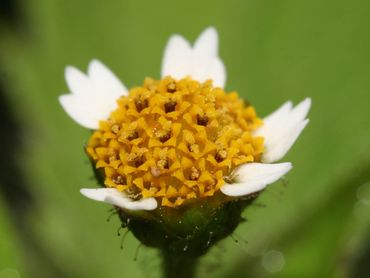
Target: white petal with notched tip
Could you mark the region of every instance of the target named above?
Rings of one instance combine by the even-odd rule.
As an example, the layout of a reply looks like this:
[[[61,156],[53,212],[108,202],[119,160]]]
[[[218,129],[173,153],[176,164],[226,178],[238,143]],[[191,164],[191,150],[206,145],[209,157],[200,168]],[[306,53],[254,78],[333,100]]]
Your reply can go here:
[[[253,193],[258,192],[265,188],[269,184],[273,183],[279,179],[289,171],[292,167],[291,163],[285,163],[274,164],[254,163],[247,163],[240,166],[235,170],[234,177],[235,183],[231,184],[226,184],[221,187],[221,191],[226,195],[235,197],[240,196],[246,196]]]
[[[179,35],[175,35],[171,36],[165,49],[162,65],[162,77],[169,75],[177,79],[184,78],[188,76],[202,83],[210,78],[215,86],[223,88],[226,80],[226,73],[224,65],[222,61],[218,56],[218,35],[216,29],[212,27],[209,27],[200,34],[193,47],[191,45],[186,39]]]
[[[293,107],[291,102],[287,102],[278,109],[263,120],[263,125],[254,132],[254,136],[260,136],[264,137],[265,152],[262,156],[262,162],[271,163],[279,160],[287,153],[309,121],[306,117],[311,106],[311,98],[307,98],[295,107]]]
[[[106,188],[90,189],[84,188],[80,190],[81,194],[82,194],[88,198],[98,201],[107,203],[124,209],[133,210],[153,210],[157,208],[157,201],[153,198],[144,198],[136,201],[129,198],[125,193],[121,192],[114,188]]]

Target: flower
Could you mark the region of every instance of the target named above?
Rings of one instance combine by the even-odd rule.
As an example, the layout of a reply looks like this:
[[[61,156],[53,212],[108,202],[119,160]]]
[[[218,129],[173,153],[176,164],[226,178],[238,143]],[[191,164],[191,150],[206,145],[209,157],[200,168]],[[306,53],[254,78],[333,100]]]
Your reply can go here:
[[[180,35],[171,36],[165,49],[160,80],[146,79],[143,86],[134,88],[129,91],[107,67],[97,60],[91,60],[86,75],[73,67],[67,67],[65,73],[66,80],[71,93],[60,96],[60,103],[69,116],[79,124],[94,131],[85,150],[101,176],[105,187],[97,189],[81,189],[81,193],[91,199],[108,203],[125,210],[155,210],[159,206],[178,207],[195,200],[223,194],[225,201],[238,199],[261,191],[268,185],[279,179],[293,167],[289,162],[277,163],[289,150],[309,121],[306,117],[312,101],[308,98],[294,107],[290,101],[262,120],[258,116],[251,105],[242,101],[235,92],[227,94],[223,89],[226,79],[225,67],[218,55],[218,36],[215,28],[211,27],[202,32],[193,46]]]
[[[143,244],[161,249],[168,266],[172,258],[190,259],[202,255],[215,243],[231,234],[242,220],[241,213],[267,185],[279,179],[293,167],[289,162],[277,163],[289,150],[308,122],[307,116],[311,103],[309,97],[294,107],[290,101],[268,116],[261,120],[251,104],[239,98],[236,92],[225,93],[226,74],[224,65],[218,54],[218,36],[215,28],[209,27],[201,34],[193,46],[181,36],[173,35],[167,44],[164,55],[160,80],[146,78],[143,85],[128,90],[110,70],[96,59],[91,61],[86,75],[73,67],[67,67],[65,75],[71,93],[60,96],[60,103],[65,110],[77,123],[93,131],[85,149],[92,163],[96,176],[103,187],[96,189],[81,188],[81,193],[91,199],[114,205],[122,222]]]

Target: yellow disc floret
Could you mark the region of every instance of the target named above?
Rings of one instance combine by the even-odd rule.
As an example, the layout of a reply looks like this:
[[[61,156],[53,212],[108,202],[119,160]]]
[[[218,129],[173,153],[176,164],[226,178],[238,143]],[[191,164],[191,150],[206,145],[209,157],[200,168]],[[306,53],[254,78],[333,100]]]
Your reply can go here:
[[[176,81],[169,76],[159,81],[146,79],[143,86],[131,89],[128,96],[121,97],[118,101],[118,108],[112,112],[108,120],[100,122],[100,128],[93,133],[85,149],[99,170],[103,171],[105,186],[115,188],[126,193],[129,197],[136,199],[155,197],[162,206],[177,207],[188,199],[205,197],[214,195],[237,166],[245,163],[259,161],[263,150],[263,138],[253,136],[251,132],[263,123],[257,116],[254,108],[239,98],[236,92],[226,94],[223,89],[213,87],[211,81],[200,83],[189,78]]]

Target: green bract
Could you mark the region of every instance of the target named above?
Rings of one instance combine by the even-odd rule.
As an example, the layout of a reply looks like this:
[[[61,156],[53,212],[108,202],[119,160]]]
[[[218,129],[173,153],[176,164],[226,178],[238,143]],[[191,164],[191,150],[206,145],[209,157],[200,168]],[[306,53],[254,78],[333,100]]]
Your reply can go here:
[[[225,200],[224,195],[218,194],[216,196],[195,201],[185,205],[176,208],[160,207],[153,211],[130,211],[119,209],[119,214],[123,224],[146,246],[158,248],[164,252],[176,255],[187,255],[197,257],[203,254],[214,244],[220,240],[232,234],[239,223],[243,221],[241,214],[244,208],[254,200],[253,196],[243,200]]]

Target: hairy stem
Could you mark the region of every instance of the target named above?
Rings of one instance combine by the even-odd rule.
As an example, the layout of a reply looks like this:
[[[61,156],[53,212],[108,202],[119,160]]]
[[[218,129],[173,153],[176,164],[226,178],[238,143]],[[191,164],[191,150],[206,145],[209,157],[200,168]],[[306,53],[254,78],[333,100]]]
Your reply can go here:
[[[189,255],[178,254],[174,253],[162,252],[163,260],[163,278],[194,278],[196,273],[196,269],[199,257],[193,257]]]

